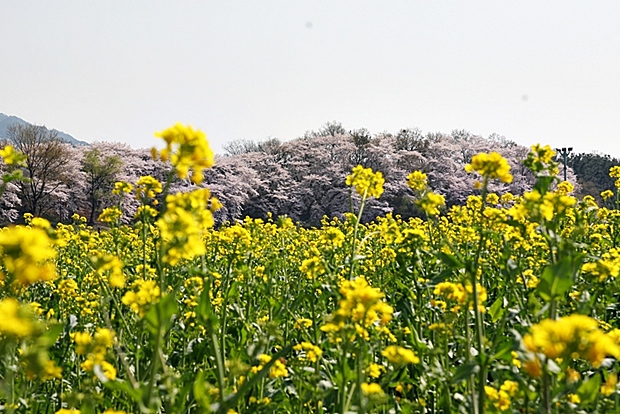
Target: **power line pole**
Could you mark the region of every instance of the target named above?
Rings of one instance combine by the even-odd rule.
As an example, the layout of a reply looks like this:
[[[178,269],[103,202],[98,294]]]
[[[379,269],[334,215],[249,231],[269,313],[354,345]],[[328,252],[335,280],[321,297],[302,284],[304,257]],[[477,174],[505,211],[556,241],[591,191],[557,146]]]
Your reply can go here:
[[[564,147],[559,149],[557,147],[556,150],[563,158],[564,174],[564,181],[567,181],[567,158],[569,153],[573,151],[573,147],[567,147],[569,148]]]

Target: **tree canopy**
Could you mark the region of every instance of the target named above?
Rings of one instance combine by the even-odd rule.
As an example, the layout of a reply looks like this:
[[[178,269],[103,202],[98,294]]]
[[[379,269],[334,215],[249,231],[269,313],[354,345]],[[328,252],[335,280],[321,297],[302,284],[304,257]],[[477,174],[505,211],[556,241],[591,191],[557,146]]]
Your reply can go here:
[[[380,200],[371,200],[366,207],[363,219],[367,221],[389,212],[409,217],[421,214],[411,200],[413,194],[406,184],[406,176],[415,169],[427,173],[430,186],[445,198],[448,206],[464,203],[469,195],[478,191],[474,187],[475,177],[465,172],[464,167],[476,153],[497,151],[509,161],[515,179],[509,184],[493,184],[492,191],[521,194],[533,186],[533,176],[521,163],[529,150],[497,134],[485,138],[463,130],[455,130],[448,134],[437,132],[426,133],[415,127],[404,128],[393,134],[385,132],[373,134],[364,127],[347,131],[339,122],[329,122],[317,131],[310,131],[298,138],[287,141],[272,138],[262,141],[234,141],[225,146],[227,154],[216,158],[216,165],[205,172],[204,184],[224,205],[215,215],[218,222],[242,219],[245,215],[264,218],[270,213],[276,216],[285,215],[306,225],[318,226],[324,216],[341,217],[360,201],[345,184],[345,178],[357,164],[382,172],[386,180],[384,193]],[[30,179],[17,185],[11,182],[0,202],[0,221],[15,221],[27,211],[57,221],[67,221],[74,212],[84,216],[93,224],[102,209],[118,202],[118,196],[110,196],[114,181],[121,180],[135,184],[139,177],[149,175],[165,182],[170,166],[163,162],[153,160],[149,150],[135,150],[124,144],[105,142],[76,147],[58,141],[54,132],[40,126],[16,125],[11,128],[10,141],[29,158],[23,174]],[[600,192],[613,186],[613,182],[608,176],[610,166],[620,164],[619,160],[601,154],[572,154],[568,160],[568,178],[576,187],[575,194],[599,196]],[[124,221],[130,220],[138,207],[135,197],[123,196]],[[174,179],[169,192],[187,191],[197,187],[188,180]]]

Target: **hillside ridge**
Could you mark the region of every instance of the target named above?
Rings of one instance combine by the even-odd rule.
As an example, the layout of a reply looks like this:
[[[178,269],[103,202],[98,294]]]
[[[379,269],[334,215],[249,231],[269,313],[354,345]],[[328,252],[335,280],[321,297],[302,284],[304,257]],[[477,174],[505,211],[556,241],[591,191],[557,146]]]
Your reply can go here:
[[[13,124],[30,124],[30,122],[16,116],[0,113],[0,139],[6,139],[8,135],[8,127]],[[60,131],[56,129],[51,129],[58,134],[58,138],[62,141],[69,143],[73,145],[89,145],[89,143],[84,141],[79,140],[67,133]]]

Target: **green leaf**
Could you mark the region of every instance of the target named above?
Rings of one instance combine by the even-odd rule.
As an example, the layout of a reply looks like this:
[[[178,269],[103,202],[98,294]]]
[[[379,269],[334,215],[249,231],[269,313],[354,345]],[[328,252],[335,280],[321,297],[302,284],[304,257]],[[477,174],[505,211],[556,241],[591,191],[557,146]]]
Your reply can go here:
[[[218,324],[218,320],[217,316],[214,311],[211,302],[210,293],[209,289],[205,287],[200,296],[198,302],[196,309],[196,313],[198,320],[204,323],[209,323],[213,328],[217,328]]]
[[[492,319],[492,322],[496,322],[500,319],[502,318],[505,313],[505,309],[503,306],[503,298],[497,298],[494,303],[490,307],[488,312]]]
[[[419,337],[418,333],[413,327],[410,323],[409,327],[411,331],[410,337],[416,350],[422,352],[427,351],[429,348],[427,344]]]
[[[452,378],[452,383],[456,383],[464,380],[473,375],[477,374],[479,371],[479,365],[472,363],[468,364],[465,364],[458,367],[455,372]]]
[[[581,255],[566,256],[559,262],[555,264],[547,266],[544,270],[536,291],[542,299],[547,300],[561,296],[570,289],[574,282],[575,276],[581,264]]]
[[[446,252],[440,252],[436,255],[440,260],[450,268],[454,270],[463,269],[465,266],[460,260],[453,255],[445,253]]]
[[[50,324],[47,331],[37,340],[42,345],[48,347],[52,346],[56,341],[64,329],[64,325],[60,324]]]
[[[550,186],[556,178],[557,177],[551,176],[538,176],[536,180],[536,182],[534,186],[534,190],[537,190],[541,195],[545,195],[547,193]]]
[[[585,380],[577,390],[577,394],[580,398],[582,404],[587,404],[593,402],[596,398],[599,392],[601,384],[601,376],[596,374],[595,375]]]
[[[193,391],[194,397],[200,407],[207,408],[209,405],[209,398],[206,392],[207,388],[207,382],[205,378],[205,374],[204,371],[200,371],[197,376],[194,382],[193,387]]]
[[[119,391],[128,396],[134,401],[141,404],[142,397],[142,393],[140,389],[135,389],[131,386],[129,382],[124,381],[118,380],[104,382],[103,385],[110,390],[114,390]]]
[[[233,281],[230,286],[226,294],[226,296],[229,300],[231,297],[234,298],[239,297],[239,284],[237,281]]]
[[[443,282],[449,278],[453,274],[453,270],[451,269],[445,269],[437,275],[432,278],[428,283],[429,286],[435,286],[440,283]]]
[[[177,305],[174,291],[161,297],[158,303],[151,306],[145,317],[147,327],[150,333],[154,335],[164,332],[171,326],[173,317],[177,311]]]
[[[511,353],[513,349],[513,345],[512,340],[508,340],[501,343],[496,347],[497,350],[493,357],[494,360],[502,360],[506,362],[510,362],[513,358]]]

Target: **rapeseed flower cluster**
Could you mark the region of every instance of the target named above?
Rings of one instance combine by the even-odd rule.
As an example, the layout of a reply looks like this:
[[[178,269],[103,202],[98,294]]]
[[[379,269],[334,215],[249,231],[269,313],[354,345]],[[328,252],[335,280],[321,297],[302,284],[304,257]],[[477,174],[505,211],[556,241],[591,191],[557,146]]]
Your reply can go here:
[[[607,378],[604,384],[602,384],[600,391],[601,394],[606,397],[611,395],[615,392],[617,391],[618,376],[614,373],[609,373],[611,374],[608,374]]]
[[[314,363],[321,357],[323,353],[321,349],[317,346],[316,346],[311,343],[306,341],[296,344],[293,348],[294,350],[300,353],[298,357],[301,361],[307,360]]]
[[[558,163],[554,161],[556,153],[549,145],[543,146],[536,144],[531,147],[531,149],[523,163],[528,168],[536,174],[545,173],[555,177],[559,172]]]
[[[506,380],[500,387],[499,389],[489,386],[484,387],[486,395],[489,400],[498,410],[502,411],[506,411],[510,409],[511,404],[511,400],[517,393],[519,389],[519,386],[517,382],[509,380]]]
[[[523,337],[523,343],[526,349],[535,354],[535,359],[540,353],[550,359],[560,359],[567,360],[581,358],[590,362],[595,368],[599,367],[606,356],[620,357],[620,348],[612,337],[599,329],[599,323],[594,319],[585,315],[573,314],[556,320],[546,319],[532,326],[529,333]]]
[[[567,210],[575,206],[577,202],[574,196],[564,195],[558,192],[547,192],[544,196],[537,190],[525,193],[519,202],[509,209],[508,213],[516,220],[523,220],[528,219],[534,222],[539,222],[543,220],[549,221],[553,220],[555,216],[562,217],[566,214]]]
[[[368,396],[383,396],[384,392],[380,384],[376,383],[371,383],[363,382],[361,385],[361,389],[364,394]]]
[[[570,194],[574,191],[574,186],[569,182],[567,181],[563,181],[558,184],[556,192],[560,195],[566,196]]]
[[[614,184],[616,188],[620,190],[620,166],[614,166],[610,168],[609,176],[612,178],[616,178],[616,180]]]
[[[131,290],[127,291],[122,298],[122,303],[128,306],[141,317],[144,317],[151,304],[158,302],[161,294],[161,291],[155,280],[144,280],[138,279],[131,286]]]
[[[302,273],[305,274],[308,279],[316,279],[317,277],[326,273],[327,269],[321,257],[317,256],[314,256],[304,260],[299,268]]]
[[[513,177],[510,173],[510,166],[505,158],[500,154],[496,152],[492,152],[490,153],[482,153],[475,155],[472,159],[471,163],[465,166],[465,171],[469,173],[474,171],[478,173],[482,176],[489,179],[498,179],[502,182],[507,183],[512,183]]]
[[[407,184],[412,190],[417,191],[423,191],[427,188],[428,184],[427,180],[427,174],[420,171],[412,171],[407,177]]]
[[[163,189],[162,183],[154,177],[150,176],[142,176],[136,181],[135,192],[136,199],[144,205],[148,204],[152,202],[155,206],[159,202],[155,199],[157,195],[162,193]]]
[[[76,332],[72,334],[72,338],[76,345],[76,353],[79,355],[85,355],[86,359],[81,364],[81,368],[87,372],[96,372],[100,371],[99,378],[104,381],[111,380],[115,380],[117,372],[113,365],[106,361],[105,358],[108,351],[114,344],[114,333],[106,328],[98,328],[93,337],[89,332]]]
[[[381,172],[374,172],[369,168],[365,168],[360,165],[354,167],[351,174],[346,177],[346,186],[353,186],[358,194],[364,199],[367,197],[372,197],[379,198],[383,192],[383,186],[385,181]]]
[[[33,310],[30,306],[20,304],[15,298],[5,298],[0,300],[0,335],[5,337],[22,338],[30,336],[42,328],[35,318]]]
[[[133,190],[133,185],[124,181],[115,182],[113,191],[111,192],[116,195],[128,194],[132,192]]]
[[[187,306],[187,310],[183,314],[185,322],[189,322],[189,326],[194,326],[195,322],[196,314],[195,309],[198,305],[199,297],[203,290],[204,286],[204,280],[200,277],[195,276],[187,279],[184,283],[184,289],[185,297],[183,303]]]
[[[599,282],[604,282],[608,277],[617,278],[620,273],[620,251],[613,248],[606,252],[605,252],[599,260],[592,262],[584,263],[581,268],[582,272],[597,278]]]
[[[206,136],[203,131],[197,130],[190,126],[177,123],[173,126],[160,132],[155,133],[156,136],[162,138],[166,143],[166,148],[162,150],[158,153],[154,147],[152,151],[154,159],[158,157],[163,161],[169,160],[174,168],[179,178],[183,179],[187,178],[190,168],[192,171],[191,179],[193,183],[200,184],[204,180],[203,169],[214,166],[214,154],[207,141]]]
[[[111,224],[115,224],[119,222],[123,214],[121,210],[115,206],[104,208],[98,218],[100,222]]]
[[[604,190],[600,195],[603,200],[605,201],[613,197],[614,195],[613,191],[609,190]]]
[[[418,364],[420,361],[419,357],[417,357],[413,351],[399,346],[394,345],[390,345],[383,350],[382,354],[388,361],[394,365]]]
[[[473,309],[474,303],[472,284],[465,284],[449,282],[440,282],[434,287],[433,294],[445,297],[446,299],[457,303],[458,305],[452,308],[452,312],[458,312],[462,305],[467,305],[469,309]],[[482,285],[477,284],[477,289],[479,308],[480,312],[486,312],[486,308],[483,303],[487,300],[487,291]],[[438,302],[443,305],[444,302]]]
[[[350,281],[346,280],[341,282],[340,287],[340,292],[343,297],[339,302],[339,308],[332,316],[331,321],[322,326],[321,330],[328,333],[333,341],[339,342],[342,338],[336,336],[337,333],[350,334],[351,328],[353,337],[357,336],[365,340],[369,340],[369,333],[367,329],[372,326],[377,326],[379,332],[383,331],[382,327],[384,327],[391,321],[394,309],[383,300],[384,295],[380,290],[370,286],[364,277],[360,277]]]
[[[345,241],[345,236],[343,232],[339,229],[334,227],[328,227],[322,231],[318,241],[323,245],[332,248],[338,248],[342,247]]]
[[[416,202],[417,205],[424,210],[427,215],[432,217],[439,215],[439,208],[445,205],[445,197],[442,195],[430,191],[425,193],[423,197]]]
[[[159,213],[157,210],[149,205],[143,205],[139,206],[134,216],[134,218],[138,219],[144,222],[150,222],[152,219],[157,217]]]
[[[108,275],[108,282],[111,287],[116,288],[121,288],[125,287],[126,278],[123,272],[123,262],[116,256],[108,254],[102,254],[100,253],[91,257],[91,261],[97,273],[101,275]]]
[[[420,171],[412,171],[407,177],[407,183],[410,188],[415,191],[418,197],[415,203],[430,217],[434,217],[439,215],[439,208],[445,205],[445,198],[443,195],[435,193],[429,188],[426,174]]]
[[[2,157],[5,164],[9,166],[26,166],[26,156],[22,152],[18,151],[11,145],[5,145],[0,151],[0,157]]]
[[[270,369],[269,374],[269,378],[276,378],[287,377],[288,373],[285,362],[282,360],[276,360]],[[272,357],[265,354],[258,355],[259,365],[251,367],[251,373],[257,373],[263,369],[265,364],[269,363],[272,359]]]
[[[7,272],[10,280],[24,286],[40,281],[46,281],[54,279],[56,275],[55,265],[51,261],[58,255],[53,247],[52,242],[47,232],[43,229],[23,226],[14,226],[0,230],[0,251],[2,263]],[[0,273],[0,282],[8,276]]]
[[[180,193],[166,196],[166,202],[167,208],[165,212],[155,223],[164,242],[165,252],[164,261],[174,267],[181,259],[190,259],[205,253],[206,249],[203,239],[203,235],[206,229],[214,225],[213,212],[221,206],[217,198],[212,198],[208,189],[200,189],[187,193]]]
[[[384,218],[378,217],[377,220],[377,228],[380,234],[381,239],[388,245],[399,244],[403,242],[404,238],[398,221],[393,218],[392,214],[388,213]]]

